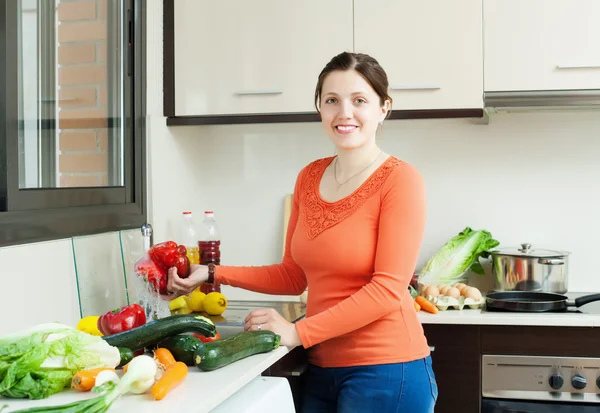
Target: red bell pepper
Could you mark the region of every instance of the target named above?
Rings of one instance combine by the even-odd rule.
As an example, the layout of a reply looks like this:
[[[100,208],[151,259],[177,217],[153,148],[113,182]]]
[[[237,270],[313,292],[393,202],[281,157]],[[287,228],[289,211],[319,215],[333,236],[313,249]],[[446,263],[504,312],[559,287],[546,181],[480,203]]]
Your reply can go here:
[[[176,266],[178,276],[182,278],[187,278],[190,273],[190,263],[187,254],[187,250],[185,246],[176,243],[172,241],[167,241],[162,243],[154,245],[148,252],[148,257],[143,258],[137,262],[134,268],[137,274],[143,277],[151,283],[156,291],[162,294],[167,294],[168,269]]]
[[[192,335],[196,337],[202,341],[204,343],[210,342],[212,341],[219,340],[221,337],[218,331],[214,337],[207,337],[203,335],[201,335],[197,333],[192,333]]]
[[[104,335],[110,335],[119,333],[146,324],[146,315],[142,307],[138,304],[132,304],[108,312],[98,318],[97,327]]]

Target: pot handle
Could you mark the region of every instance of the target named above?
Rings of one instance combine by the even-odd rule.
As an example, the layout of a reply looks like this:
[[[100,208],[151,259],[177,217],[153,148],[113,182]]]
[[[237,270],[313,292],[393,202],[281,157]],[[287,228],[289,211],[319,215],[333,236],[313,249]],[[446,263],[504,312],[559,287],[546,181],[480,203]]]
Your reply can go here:
[[[558,259],[553,259],[539,258],[538,261],[539,264],[546,265],[564,265],[564,260]]]

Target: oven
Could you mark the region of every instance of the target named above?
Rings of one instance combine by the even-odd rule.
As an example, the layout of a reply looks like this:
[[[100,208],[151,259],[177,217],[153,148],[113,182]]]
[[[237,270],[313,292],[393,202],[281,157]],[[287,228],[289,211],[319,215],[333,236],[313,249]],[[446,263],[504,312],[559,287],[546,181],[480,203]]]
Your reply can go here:
[[[481,413],[600,413],[600,358],[520,356],[508,355],[482,355],[482,394]]]

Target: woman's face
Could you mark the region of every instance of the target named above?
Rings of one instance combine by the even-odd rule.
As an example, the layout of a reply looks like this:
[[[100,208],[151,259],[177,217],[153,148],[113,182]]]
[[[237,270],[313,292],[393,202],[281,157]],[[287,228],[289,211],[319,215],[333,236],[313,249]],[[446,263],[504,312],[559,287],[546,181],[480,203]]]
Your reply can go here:
[[[380,98],[368,82],[355,70],[335,71],[328,74],[323,83],[320,102],[321,122],[329,138],[337,148],[347,150],[359,148],[374,140],[378,124],[384,120],[389,107],[389,101],[385,101],[383,108],[380,104]]]

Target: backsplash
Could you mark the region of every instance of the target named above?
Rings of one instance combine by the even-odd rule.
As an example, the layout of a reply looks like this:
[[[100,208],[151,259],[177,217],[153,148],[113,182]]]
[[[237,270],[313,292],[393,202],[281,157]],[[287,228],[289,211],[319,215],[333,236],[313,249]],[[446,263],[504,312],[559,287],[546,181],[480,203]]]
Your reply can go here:
[[[0,335],[17,331],[40,323],[57,322],[75,326],[82,316],[99,315],[115,308],[137,300],[136,279],[132,272],[133,264],[142,254],[143,248],[141,230],[130,230],[44,242],[0,248],[0,272],[8,282],[8,288],[3,288],[0,303],[0,312],[2,319],[0,326]],[[18,313],[18,317],[11,317],[14,313]]]
[[[385,151],[416,166],[424,176],[428,195],[428,223],[419,261],[419,267],[447,240],[466,227],[489,230],[504,246],[515,246],[527,241],[535,247],[571,251],[569,291],[600,291],[600,277],[596,276],[595,258],[600,230],[600,188],[597,184],[600,180],[600,114],[596,112],[493,114],[488,125],[480,125],[467,120],[437,120],[387,121],[378,140]],[[298,171],[311,160],[335,154],[319,123],[187,127],[165,128],[163,117],[151,118],[151,155],[152,221],[157,240],[176,236],[179,217],[183,210],[193,210],[198,220],[205,209],[213,209],[222,232],[222,263],[232,265],[263,265],[279,262],[281,258],[283,203],[284,194],[291,193]],[[227,287],[229,299],[252,299],[264,296]]]
[[[595,260],[600,230],[600,161],[600,115],[596,112],[528,113],[492,116],[489,125],[478,125],[466,120],[387,121],[379,141],[384,150],[415,165],[425,177],[428,195],[428,223],[419,261],[419,267],[448,239],[467,226],[489,229],[504,247],[529,242],[538,247],[571,251],[569,291],[600,292],[600,277],[596,276]],[[283,196],[292,191],[298,171],[311,160],[335,154],[320,125],[314,123],[167,128],[163,117],[152,115],[149,119],[149,144],[150,222],[154,225],[156,242],[177,237],[177,226],[182,210],[193,210],[198,220],[205,209],[214,209],[222,234],[223,265],[266,265],[279,262],[282,254],[283,214]],[[94,314],[137,299],[133,264],[143,250],[140,230],[0,248],[0,271],[10,282],[2,292],[0,334],[43,322],[58,321],[74,325],[82,315]],[[298,297],[271,297],[224,286],[228,299],[265,299],[286,300]],[[20,313],[18,320],[7,316],[16,311]],[[489,279],[477,279],[477,284],[489,284]]]

